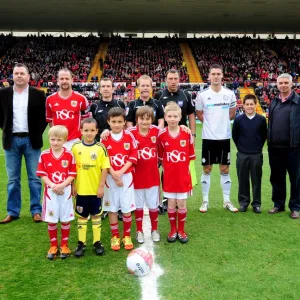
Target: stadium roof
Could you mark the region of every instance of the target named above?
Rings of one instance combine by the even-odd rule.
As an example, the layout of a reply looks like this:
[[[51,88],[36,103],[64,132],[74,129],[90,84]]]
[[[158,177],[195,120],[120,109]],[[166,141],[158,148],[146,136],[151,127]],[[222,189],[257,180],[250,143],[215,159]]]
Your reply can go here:
[[[291,33],[300,31],[300,0],[289,0],[285,1],[279,0],[54,0],[50,1],[30,0],[10,0],[1,2],[0,17],[0,30],[29,31],[55,31],[124,32],[194,32],[198,33],[205,32],[268,33],[272,32],[281,33]]]

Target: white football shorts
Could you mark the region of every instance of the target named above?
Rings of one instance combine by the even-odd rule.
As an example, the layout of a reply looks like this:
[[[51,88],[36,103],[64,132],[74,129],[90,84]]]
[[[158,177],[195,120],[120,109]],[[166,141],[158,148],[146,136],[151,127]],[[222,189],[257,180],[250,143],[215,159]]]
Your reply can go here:
[[[107,175],[106,181],[104,189],[103,206],[103,211],[114,212],[118,212],[119,209],[124,213],[128,213],[136,209],[134,193],[133,177],[131,171],[130,173],[123,174],[121,178],[123,182],[123,187],[118,187],[110,174]]]
[[[156,209],[158,206],[160,197],[160,193],[159,186],[155,186],[150,188],[144,189],[136,189],[134,190],[135,194],[135,197],[136,207],[141,209],[145,207],[144,206],[145,204],[148,209]]]
[[[68,222],[74,219],[74,209],[71,192],[71,185],[64,188],[64,195],[57,195],[48,187],[45,188],[42,209],[42,217],[43,221],[50,223],[58,223],[58,221],[64,222]]]

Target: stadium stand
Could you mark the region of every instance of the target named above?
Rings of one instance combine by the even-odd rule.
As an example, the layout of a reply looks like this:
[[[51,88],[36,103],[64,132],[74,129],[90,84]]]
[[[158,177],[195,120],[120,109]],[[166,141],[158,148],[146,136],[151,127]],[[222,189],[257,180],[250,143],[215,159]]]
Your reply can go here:
[[[164,81],[166,71],[171,68],[177,68],[180,72],[180,82],[189,82],[189,78],[186,67],[184,66],[182,53],[180,49],[178,39],[176,38],[170,38],[160,39],[156,38],[150,39],[142,39],[122,38],[118,36],[110,38],[107,54],[104,63],[104,77],[109,77],[115,80],[113,81],[130,82],[134,82],[143,74],[147,74],[156,82],[160,82]]]
[[[265,81],[270,79],[275,81],[279,73],[277,66],[279,61],[277,55],[269,46],[267,42],[259,39],[252,39],[248,37],[240,38],[236,37],[228,38],[219,37],[215,38],[207,38],[191,39],[190,44],[192,49],[204,82],[208,79],[209,66],[214,63],[220,63],[224,69],[224,81],[237,81],[241,83],[245,81]],[[287,70],[286,68],[282,68],[281,73]]]
[[[35,36],[28,36],[24,38],[18,38],[12,48],[6,51],[5,56],[2,60],[1,65],[1,72],[4,72],[4,76],[9,82],[12,77],[12,67],[17,62],[26,64],[28,66],[31,76],[31,85],[36,85],[44,87],[48,87],[48,82],[55,82],[56,80],[57,71],[61,68],[65,67],[70,69],[74,74],[74,81],[81,82],[86,82],[96,52],[100,41],[100,39],[94,36],[84,37],[55,37],[48,35],[39,37]]]

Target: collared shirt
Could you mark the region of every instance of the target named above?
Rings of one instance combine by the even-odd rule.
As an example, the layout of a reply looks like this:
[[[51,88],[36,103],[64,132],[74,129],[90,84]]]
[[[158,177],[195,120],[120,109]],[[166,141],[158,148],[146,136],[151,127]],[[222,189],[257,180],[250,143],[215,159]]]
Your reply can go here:
[[[180,122],[179,125],[183,125],[187,126],[187,116],[191,114],[195,113],[195,107],[190,95],[186,92],[182,90],[178,89],[178,90],[174,92],[170,92],[166,87],[166,89],[158,91],[155,96],[155,99],[159,100],[164,108],[165,108],[168,102],[173,101],[177,103],[180,106],[182,114],[182,117]],[[165,126],[167,125],[165,122]]]
[[[99,131],[97,136],[96,139],[99,140],[99,136],[105,129],[109,129],[110,131],[110,127],[107,121],[107,116],[110,109],[114,107],[119,107],[123,109],[125,109],[125,104],[120,100],[116,100],[114,99],[110,101],[105,101],[102,99],[92,104],[90,108],[90,112],[91,112],[94,119],[96,119],[98,125],[98,129]]]
[[[284,102],[290,98],[293,92],[292,90],[291,92],[287,97],[283,98],[282,97],[280,93],[279,92],[278,98],[283,102]]]
[[[20,93],[16,92],[15,88],[14,90],[13,88],[13,133],[20,132],[29,132],[28,125],[28,102],[29,92],[29,88],[28,86]]]
[[[143,101],[143,100],[139,98],[134,101],[131,101],[128,106],[126,110],[126,120],[133,123],[134,127],[136,124],[136,112],[138,108],[146,105],[153,108],[154,112],[154,116],[155,118],[153,122],[154,125],[158,126],[158,120],[164,118],[164,112],[163,107],[160,101],[155,99],[151,98],[147,101]]]

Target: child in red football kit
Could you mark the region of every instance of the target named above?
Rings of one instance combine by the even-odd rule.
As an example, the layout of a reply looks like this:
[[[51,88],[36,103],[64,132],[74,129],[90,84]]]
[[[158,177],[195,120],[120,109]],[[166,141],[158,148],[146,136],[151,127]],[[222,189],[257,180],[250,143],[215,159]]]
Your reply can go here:
[[[143,226],[142,226],[144,214],[144,207],[145,203],[149,210],[149,214],[151,223],[151,236],[153,241],[156,242],[160,241],[160,235],[158,231],[158,209],[160,194],[160,178],[158,166],[157,139],[160,129],[160,128],[152,124],[154,120],[154,111],[151,106],[144,105],[146,106],[139,107],[136,112],[136,118],[137,126],[128,129],[134,136],[138,144],[138,158],[133,175],[134,181],[134,187],[136,206],[135,214],[136,222],[136,239],[138,243],[142,244],[144,241]]]
[[[158,138],[158,152],[159,160],[161,160],[164,172],[164,182],[163,189],[164,195],[168,200],[168,213],[171,229],[167,238],[168,242],[175,242],[177,237],[182,244],[188,242],[188,237],[184,230],[187,213],[186,202],[187,197],[192,194],[192,186],[191,175],[189,169],[190,160],[195,160],[195,153],[192,135],[186,132],[178,125],[181,118],[181,108],[174,102],[169,102],[165,108],[165,119],[168,125],[168,126],[159,133]],[[177,214],[178,216],[178,227],[176,223]]]
[[[129,132],[123,129],[125,124],[125,111],[119,107],[115,107],[109,110],[107,121],[111,128],[111,132],[107,139],[102,141],[108,152],[110,160],[111,167],[107,176],[104,191],[103,204],[104,202],[104,210],[109,212],[109,218],[112,235],[111,244],[111,249],[115,251],[119,251],[121,242],[118,227],[118,210],[121,209],[123,216],[123,238],[122,240],[125,250],[131,250],[133,246],[130,233],[132,220],[131,213],[136,209],[134,195],[133,177],[132,173],[134,169],[132,165],[137,163],[137,144],[132,134]]]
[[[59,251],[61,259],[67,258],[71,253],[71,252],[68,246],[68,241],[70,230],[70,221],[74,219],[74,211],[71,192],[71,183],[76,176],[76,164],[72,153],[62,146],[67,141],[68,131],[65,126],[58,125],[50,128],[48,132],[48,135],[51,148],[43,151],[40,157],[36,174],[41,177],[45,185],[44,196],[42,210],[42,220],[48,223],[48,230],[51,246],[46,257],[50,260],[52,260],[57,256]],[[61,244],[60,251],[58,249],[57,230],[57,224],[59,220],[61,223]]]

